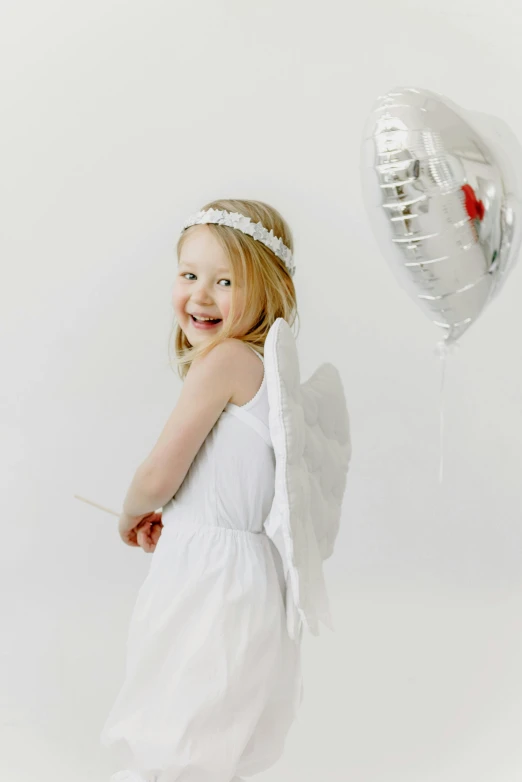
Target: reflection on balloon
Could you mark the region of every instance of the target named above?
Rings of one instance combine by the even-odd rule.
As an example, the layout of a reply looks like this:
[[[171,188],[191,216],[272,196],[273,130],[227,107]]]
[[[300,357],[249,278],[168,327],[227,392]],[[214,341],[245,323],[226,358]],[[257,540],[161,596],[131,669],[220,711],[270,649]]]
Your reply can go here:
[[[444,329],[446,344],[454,343],[469,328],[500,289],[517,259],[521,240],[522,201],[521,196],[522,148],[507,126],[492,116],[464,111],[444,97],[424,89],[399,88],[377,99],[366,124],[362,150],[361,175],[364,200],[380,248],[400,282],[433,322]]]

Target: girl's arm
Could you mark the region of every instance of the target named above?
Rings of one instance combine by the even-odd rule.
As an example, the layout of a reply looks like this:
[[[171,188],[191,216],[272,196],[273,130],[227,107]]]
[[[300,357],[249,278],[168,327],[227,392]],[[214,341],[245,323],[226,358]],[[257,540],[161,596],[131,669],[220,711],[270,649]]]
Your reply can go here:
[[[138,469],[131,483],[124,502],[123,511],[131,516],[138,516],[163,506],[176,494],[201,446],[234,393],[244,348],[240,341],[230,338],[216,346],[205,356],[194,359],[186,376],[179,399],[156,443],[150,454]]]
[[[153,485],[152,477],[145,467],[145,462],[137,469],[127,492],[123,505],[123,514],[132,517],[138,517],[153,511],[162,505],[156,501]]]

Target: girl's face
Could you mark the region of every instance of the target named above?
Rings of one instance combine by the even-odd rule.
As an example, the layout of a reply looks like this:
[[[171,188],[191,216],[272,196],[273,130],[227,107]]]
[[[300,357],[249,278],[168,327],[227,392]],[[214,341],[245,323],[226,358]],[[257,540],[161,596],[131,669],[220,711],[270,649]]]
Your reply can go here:
[[[205,225],[194,227],[185,240],[179,258],[176,278],[172,294],[172,301],[176,319],[191,345],[195,347],[214,335],[222,328],[222,323],[227,318],[231,304],[232,290],[231,267],[224,250]],[[195,315],[219,319],[218,324],[196,324],[192,316]],[[245,300],[241,289],[237,289],[239,313],[241,314]],[[244,325],[241,321],[234,330],[234,336],[242,333]]]

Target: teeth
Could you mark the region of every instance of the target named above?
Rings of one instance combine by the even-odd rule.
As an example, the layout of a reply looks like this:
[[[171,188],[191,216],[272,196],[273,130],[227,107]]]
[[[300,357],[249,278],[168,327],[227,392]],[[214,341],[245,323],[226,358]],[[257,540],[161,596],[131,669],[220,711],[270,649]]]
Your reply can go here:
[[[216,320],[217,319],[211,318],[200,318],[196,316],[192,316],[195,320],[203,322],[212,320]]]

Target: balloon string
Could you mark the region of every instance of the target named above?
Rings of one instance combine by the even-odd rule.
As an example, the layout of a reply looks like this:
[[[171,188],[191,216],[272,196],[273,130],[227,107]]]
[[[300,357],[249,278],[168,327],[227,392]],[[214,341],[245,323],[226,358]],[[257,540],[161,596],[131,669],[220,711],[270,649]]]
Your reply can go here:
[[[453,341],[450,343],[444,340],[437,344],[437,353],[441,360],[441,379],[440,388],[439,411],[440,447],[439,482],[442,485],[444,472],[444,442],[445,428],[444,405],[444,395],[446,375],[447,359],[449,354],[459,349],[460,343]]]
[[[439,484],[442,484],[444,471],[444,393],[447,357],[447,352],[444,348],[440,353],[441,363],[441,380],[440,389],[439,412],[440,444]]]

